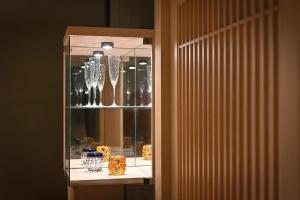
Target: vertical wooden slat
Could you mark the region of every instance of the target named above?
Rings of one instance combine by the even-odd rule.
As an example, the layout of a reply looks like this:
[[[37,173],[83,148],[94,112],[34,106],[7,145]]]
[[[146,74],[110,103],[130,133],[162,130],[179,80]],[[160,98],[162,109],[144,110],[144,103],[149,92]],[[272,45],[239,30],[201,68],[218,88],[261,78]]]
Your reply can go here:
[[[200,114],[199,112],[200,122],[200,127],[199,131],[200,137],[200,144],[199,146],[201,147],[199,152],[200,156],[201,154],[200,159],[201,157],[199,175],[201,177],[200,180],[200,197],[199,199],[203,200],[204,198],[204,180],[203,176],[204,172],[204,141],[203,137],[204,123],[204,105],[203,96],[204,98],[203,91],[203,85],[204,81],[203,74],[203,65],[204,61],[203,56],[203,41],[200,41],[199,44],[199,69],[200,75],[199,73],[200,80],[199,91],[200,99],[199,104],[199,108]]]
[[[268,165],[269,163],[268,171],[267,175],[271,178],[267,179],[269,180],[269,199],[271,200],[275,199],[274,189],[275,183],[274,176],[274,170],[275,162],[273,165],[274,159],[274,131],[275,133],[274,126],[274,118],[273,116],[275,115],[274,108],[274,100],[275,96],[274,91],[274,47],[273,43],[274,41],[274,37],[272,33],[273,31],[273,24],[274,14],[272,13],[271,15],[267,17],[268,19],[268,24],[266,27],[266,33],[268,37],[268,39],[266,39],[267,43],[268,59],[266,66],[268,70],[269,79],[268,80],[269,91],[268,96],[269,98],[267,103],[269,119],[269,124],[268,128],[269,132],[269,138],[265,141],[268,142],[267,146],[269,147],[268,149],[269,154],[269,159]]]
[[[233,113],[232,122],[232,160],[233,158],[232,167],[232,183],[233,181],[232,190],[232,199],[236,200],[239,190],[239,184],[237,184],[238,170],[239,168],[237,167],[238,159],[237,153],[238,151],[237,146],[238,136],[239,136],[237,132],[238,128],[238,117],[237,117],[239,102],[237,98],[238,96],[238,92],[237,88],[238,88],[237,78],[239,70],[238,71],[237,64],[237,28],[234,28],[232,32],[232,60],[232,92],[232,115]]]
[[[191,109],[191,62],[191,45],[187,43],[187,53],[188,51],[187,58],[187,67],[186,65],[187,71],[187,94],[186,98],[187,108],[187,144],[186,142],[187,150],[187,198],[191,200],[192,193],[191,176],[191,144],[190,146],[191,140],[191,119],[190,115]],[[187,10],[187,42],[191,42],[191,25],[192,21],[191,10],[191,0],[186,0]]]
[[[240,178],[236,181],[240,184],[238,198],[236,199],[244,199],[245,187],[245,169],[244,171],[245,166],[244,159],[245,161],[244,152],[244,145],[245,145],[244,141],[245,135],[243,127],[245,126],[244,115],[245,112],[244,107],[245,102],[244,101],[245,96],[244,93],[244,78],[245,80],[244,73],[245,68],[244,70],[245,65],[244,60],[244,45],[245,47],[244,38],[244,29],[245,25],[241,25],[240,27],[239,25],[238,36],[238,49],[237,47],[238,55],[238,60],[237,64],[239,69],[238,78],[239,76],[238,88],[239,92],[238,96],[239,100],[239,114],[237,118],[239,119],[239,125],[237,129],[239,135],[239,139],[238,141],[239,145],[239,149],[237,153],[239,157],[239,165],[238,163],[239,172],[238,177]]]
[[[224,99],[225,104],[224,109],[225,107],[225,112],[224,110],[225,116],[224,122],[225,124],[225,153],[226,151],[225,159],[226,163],[225,165],[226,173],[225,171],[226,178],[225,182],[226,186],[226,192],[225,190],[226,198],[228,200],[230,200],[231,181],[230,180],[231,176],[230,159],[230,147],[231,149],[230,140],[230,134],[231,136],[230,129],[230,69],[230,44],[229,46],[230,38],[230,32],[226,30],[225,34],[224,43],[225,50],[224,48],[224,68],[225,80],[224,84],[225,88],[225,101]]]
[[[263,175],[265,176],[264,179],[264,195],[262,199],[264,199],[269,200],[270,195],[269,194],[270,189],[269,187],[270,183],[269,181],[270,177],[268,173],[269,173],[269,142],[269,120],[270,122],[269,113],[269,106],[268,108],[269,96],[270,92],[269,91],[269,63],[268,42],[268,17],[265,16],[263,19],[263,22],[261,26],[262,29],[261,32],[263,39],[263,44],[262,49],[264,56],[264,60],[263,67],[264,65],[263,78],[263,88],[265,89],[264,93],[265,97],[263,102],[264,106],[264,117],[263,115],[264,122],[264,126],[262,129],[262,133],[264,142],[262,144],[262,148],[264,148],[265,155],[264,160]],[[267,8],[266,6],[263,8]]]
[[[220,123],[219,121],[220,127],[220,180],[221,178],[220,185],[220,199],[224,199],[225,187],[226,183],[225,182],[225,164],[224,154],[225,156],[224,150],[225,144],[224,140],[225,136],[224,127],[224,101],[224,58],[224,34],[220,32],[219,38],[220,36],[219,47],[219,60],[220,66],[219,64],[220,72],[220,81],[219,79],[220,85],[220,97],[219,95],[220,103],[219,101],[220,107]]]
[[[177,75],[177,81],[178,79],[177,86],[177,93],[179,98],[178,99],[177,117],[178,121],[177,120],[178,126],[178,140],[177,145],[179,149],[178,150],[179,157],[178,160],[178,177],[179,175],[178,184],[178,199],[182,199],[182,186],[181,182],[182,172],[182,161],[183,163],[182,155],[183,151],[182,150],[182,125],[183,121],[182,116],[181,114],[183,110],[182,107],[182,99],[183,95],[182,82],[183,84],[182,75],[182,67],[183,69],[182,62],[182,48],[178,48],[178,57],[177,68],[178,66]]]
[[[254,68],[255,66],[255,76],[254,74],[255,80],[254,92],[255,91],[254,97],[255,101],[254,105],[255,115],[254,120],[255,118],[255,133],[254,137],[255,147],[255,181],[255,195],[256,199],[260,199],[261,188],[261,184],[260,179],[261,181],[260,172],[260,160],[261,156],[260,139],[260,128],[261,124],[260,117],[260,94],[260,88],[261,84],[260,75],[260,66],[259,66],[261,58],[260,56],[261,52],[259,42],[260,42],[259,33],[259,19],[255,19],[254,22],[254,34],[255,52],[254,59],[255,63]]]
[[[247,72],[248,74],[247,55],[248,51],[247,53],[248,48],[247,47],[247,24],[244,24],[242,28],[243,38],[244,39],[241,39],[242,44],[241,53],[243,60],[244,61],[240,63],[244,66],[242,66],[243,76],[243,82],[241,88],[243,91],[243,95],[242,93],[243,99],[243,115],[242,119],[243,125],[241,133],[242,133],[241,136],[243,139],[241,143],[242,147],[241,156],[243,159],[243,164],[244,168],[242,168],[243,174],[243,178],[244,180],[242,184],[243,184],[243,193],[245,193],[241,196],[245,199],[246,199],[248,192],[247,187],[248,189],[248,168],[249,168],[248,164],[247,153],[247,140],[248,126],[247,116],[248,116],[247,112],[248,102],[248,84],[247,86],[248,81],[248,77]]]
[[[187,163],[187,146],[186,142],[187,132],[186,125],[187,127],[187,115],[186,117],[187,104],[186,100],[187,94],[187,70],[186,72],[187,66],[187,49],[188,48],[184,47],[184,67],[183,71],[184,71],[183,75],[184,79],[183,83],[184,87],[184,93],[183,108],[184,106],[183,119],[184,122],[183,127],[183,149],[184,154],[182,158],[183,160],[184,158],[183,167],[184,171],[183,172],[183,183],[182,181],[183,187],[183,199],[187,199],[187,193],[188,193],[187,189],[188,185],[187,186],[186,180],[188,176],[187,171],[188,166]]]
[[[279,157],[279,152],[278,129],[279,122],[278,119],[278,89],[278,50],[279,52],[278,41],[279,37],[278,34],[279,30],[278,29],[278,11],[274,11],[273,16],[273,29],[272,31],[274,35],[273,36],[273,41],[274,48],[272,49],[274,53],[273,61],[274,63],[273,67],[274,69],[274,74],[273,78],[274,78],[273,84],[274,88],[274,102],[273,106],[274,113],[273,117],[274,125],[274,130],[273,135],[274,133],[273,139],[274,147],[272,150],[274,153],[274,158],[273,156],[274,164],[273,162],[274,168],[274,172],[273,176],[274,180],[274,200],[278,200],[279,198],[279,163],[278,165],[279,160],[278,155]],[[278,6],[278,2],[275,0],[274,4]]]
[[[219,33],[217,34],[216,49],[216,63],[215,61],[217,72],[216,77],[217,85],[216,83],[216,88],[217,114],[218,112],[217,119],[217,147],[216,151],[217,153],[216,157],[217,161],[217,175],[216,173],[217,179],[217,190],[216,199],[219,200],[221,199],[222,175],[221,168],[222,170],[221,157],[221,141],[222,143],[221,137],[222,139],[221,132],[221,65],[221,54],[221,34]],[[221,12],[221,1],[217,0],[217,8],[216,12],[217,24],[217,29],[221,29],[221,18],[220,20],[221,15],[220,10]]]

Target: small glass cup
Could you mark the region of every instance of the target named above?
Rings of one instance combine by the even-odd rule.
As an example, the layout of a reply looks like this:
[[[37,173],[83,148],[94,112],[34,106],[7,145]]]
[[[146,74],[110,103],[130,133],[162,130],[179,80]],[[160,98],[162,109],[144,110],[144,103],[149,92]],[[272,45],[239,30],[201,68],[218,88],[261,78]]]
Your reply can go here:
[[[97,146],[97,152],[98,152],[103,154],[103,158],[104,162],[108,162],[109,161],[110,153],[110,146],[106,146],[100,145],[101,146]]]
[[[132,147],[132,138],[130,137],[124,137],[123,140],[123,144],[124,148],[128,148]]]
[[[143,144],[144,146],[145,144],[145,142],[143,141],[137,141],[136,144],[136,152],[138,157],[141,157],[142,155]]]
[[[96,151],[96,149],[94,148],[89,147],[87,148],[83,148],[82,151],[81,156],[81,160],[82,164],[86,164],[87,156],[88,153],[91,153]]]
[[[147,145],[143,145],[143,147],[142,154],[144,159],[147,160],[151,160],[152,156],[152,145],[148,144]]]
[[[111,155],[109,159],[108,165],[109,175],[115,175],[117,176],[124,175],[124,174],[126,170],[126,159],[125,155],[120,154],[118,155]]]
[[[87,158],[86,162],[87,168],[89,171],[102,171],[103,165],[103,154],[101,153],[96,152],[92,152],[87,154]]]

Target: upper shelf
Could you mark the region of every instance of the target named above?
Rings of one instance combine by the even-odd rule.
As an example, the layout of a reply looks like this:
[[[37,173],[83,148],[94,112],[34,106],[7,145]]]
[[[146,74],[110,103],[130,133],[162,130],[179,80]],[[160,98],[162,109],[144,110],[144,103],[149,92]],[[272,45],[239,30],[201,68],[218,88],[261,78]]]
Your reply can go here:
[[[137,106],[117,106],[119,105],[115,106],[103,106],[105,105],[99,106],[100,105],[95,106],[91,105],[92,106],[88,106],[84,105],[86,106],[71,106],[66,108],[73,109],[151,109],[152,107],[151,105]]]
[[[67,44],[69,37],[69,36],[73,35],[92,36],[105,36],[124,37],[148,37],[152,38],[154,36],[154,32],[153,29],[131,29],[117,28],[97,27],[92,27],[72,26],[68,26],[64,37],[64,44]]]

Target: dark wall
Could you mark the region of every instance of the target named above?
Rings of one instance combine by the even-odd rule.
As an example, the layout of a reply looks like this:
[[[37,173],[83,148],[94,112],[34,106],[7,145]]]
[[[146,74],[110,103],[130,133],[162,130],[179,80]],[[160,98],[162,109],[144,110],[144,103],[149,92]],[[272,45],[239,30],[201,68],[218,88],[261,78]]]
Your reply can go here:
[[[110,0],[110,10],[111,16],[109,21],[111,27],[134,28],[147,28],[151,29],[154,28],[154,0]]]
[[[0,110],[0,200],[7,200],[21,199],[40,200],[48,199],[55,200],[66,199],[66,184],[63,177],[62,154],[62,41],[66,25],[105,26],[109,20],[105,18],[104,0],[88,0],[84,1],[64,0],[50,0],[46,1],[34,0],[26,1],[1,1],[0,12],[0,67],[0,81],[1,87]]]
[[[45,1],[37,0],[10,1],[2,0],[0,7],[0,82],[1,88],[0,107],[0,200],[24,199],[37,200],[54,200],[66,199],[66,184],[64,180],[62,162],[62,93],[62,41],[66,25],[99,26],[106,26],[110,20],[106,17],[110,13],[104,0],[49,0]],[[110,9],[111,16],[126,17],[127,21],[122,21],[116,24],[122,27],[153,28],[153,0],[142,1],[151,6],[143,13],[135,7],[143,5],[136,1],[134,7],[131,0],[127,0],[127,5],[122,1],[123,10],[119,5],[119,11],[114,8]],[[136,8],[131,11],[130,6]]]

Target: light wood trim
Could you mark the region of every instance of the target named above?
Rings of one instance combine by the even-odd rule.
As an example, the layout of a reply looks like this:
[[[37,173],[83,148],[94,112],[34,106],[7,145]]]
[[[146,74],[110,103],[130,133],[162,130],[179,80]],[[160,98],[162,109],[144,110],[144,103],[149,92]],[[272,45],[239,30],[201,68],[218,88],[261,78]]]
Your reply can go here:
[[[279,118],[278,119],[274,118],[274,124],[279,127],[278,136],[274,135],[273,140],[280,148],[276,150],[279,154],[279,162],[280,164],[278,169],[274,168],[274,173],[279,172],[279,198],[281,200],[296,200],[300,199],[300,125],[299,121],[300,117],[300,37],[300,1],[296,0],[280,0],[279,2],[281,7],[279,12],[274,13],[274,21],[272,21],[271,31],[279,31],[279,34],[274,35],[273,41],[274,45],[278,45],[274,41],[279,41],[279,46],[275,46],[278,50],[272,56],[276,58],[279,57],[279,63],[274,63],[276,67],[274,73],[275,78],[273,81],[278,84],[278,89],[273,87],[273,94],[278,104],[275,102],[274,106],[278,106],[279,111],[273,114]],[[277,26],[275,22],[279,18],[279,26]],[[277,183],[278,179],[274,181]]]
[[[154,49],[155,47],[154,61],[155,65],[154,74],[155,79],[154,82],[155,87],[154,96],[154,126],[155,136],[154,140],[155,146],[154,150],[155,168],[155,200],[166,200],[170,199],[171,184],[170,179],[171,173],[170,169],[171,169],[170,163],[171,155],[171,116],[171,79],[172,73],[170,69],[170,30],[170,0],[155,0],[155,43]]]
[[[67,192],[68,200],[74,200],[74,188],[69,186],[67,188]]]
[[[66,51],[65,53],[66,44],[64,44],[63,49],[63,66],[62,70],[63,80],[63,104],[62,102],[63,108],[62,106],[63,114],[63,153],[62,159],[63,157],[63,169],[65,172],[66,162],[65,164],[66,152],[66,148],[67,148],[65,144],[66,140],[65,138],[66,136],[66,118],[65,120],[66,116],[65,107],[67,106],[65,105],[66,99],[66,71],[65,73],[66,67]]]
[[[106,36],[125,37],[146,37],[153,38],[154,36],[154,31],[151,29],[131,29],[115,28],[95,27],[91,27],[73,26],[68,26],[65,33],[64,40],[64,45],[67,41],[68,36],[73,35],[77,35],[96,36]]]
[[[173,163],[177,163],[172,167],[171,168],[171,192],[172,190],[170,197],[172,200],[178,200],[178,169],[179,165],[178,156],[178,150],[177,146],[178,142],[177,130],[178,130],[176,126],[178,121],[177,115],[178,109],[177,111],[178,106],[177,97],[178,97],[177,90],[177,79],[178,75],[177,66],[177,58],[178,50],[177,46],[178,40],[178,34],[177,30],[178,28],[177,23],[171,23],[170,26],[171,33],[175,33],[170,35],[172,36],[171,37],[170,52],[174,51],[175,52],[170,54],[171,58],[171,66],[172,66],[170,70],[171,72],[171,105],[171,144],[173,144],[171,148],[171,159]],[[171,8],[171,19],[177,19],[177,1],[175,0],[171,0],[170,4]]]

